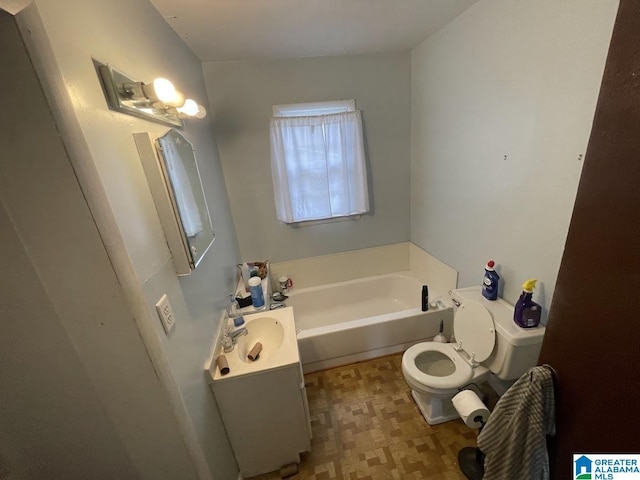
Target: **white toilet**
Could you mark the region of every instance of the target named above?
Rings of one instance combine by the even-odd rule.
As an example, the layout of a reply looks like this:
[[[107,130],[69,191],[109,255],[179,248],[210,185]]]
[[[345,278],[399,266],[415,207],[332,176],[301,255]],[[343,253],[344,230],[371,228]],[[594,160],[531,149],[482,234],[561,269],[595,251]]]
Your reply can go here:
[[[460,391],[472,384],[478,385],[488,379],[490,373],[495,374],[499,380],[513,382],[530,368],[536,365],[545,330],[543,326],[523,330],[513,322],[513,306],[501,299],[490,301],[482,297],[480,286],[458,289],[451,292],[454,309],[453,329],[456,343],[423,342],[410,347],[404,354],[402,360],[402,370],[406,381],[412,389],[412,395],[428,423],[433,425],[456,419],[458,415],[450,399]]]

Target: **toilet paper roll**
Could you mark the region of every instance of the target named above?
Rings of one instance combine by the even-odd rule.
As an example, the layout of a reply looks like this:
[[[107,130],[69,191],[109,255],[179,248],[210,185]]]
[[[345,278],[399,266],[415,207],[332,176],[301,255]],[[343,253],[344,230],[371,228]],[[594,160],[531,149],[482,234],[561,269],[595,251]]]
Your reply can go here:
[[[259,342],[257,342],[250,351],[247,356],[251,361],[253,361],[257,360],[260,353],[262,349],[262,344]]]
[[[482,426],[482,422],[486,422],[489,416],[489,411],[476,393],[471,390],[464,390],[452,397],[452,402],[454,407],[466,425],[471,428],[478,428]]]
[[[228,363],[225,356],[223,355],[219,355],[216,360],[216,363],[220,371],[220,375],[225,375],[229,373],[230,369],[228,365]]]

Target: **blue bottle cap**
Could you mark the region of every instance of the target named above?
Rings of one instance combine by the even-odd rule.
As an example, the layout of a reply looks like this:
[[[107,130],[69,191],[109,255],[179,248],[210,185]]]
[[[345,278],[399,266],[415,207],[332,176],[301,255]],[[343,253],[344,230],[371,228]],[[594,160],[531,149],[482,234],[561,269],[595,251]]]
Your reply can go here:
[[[244,324],[245,322],[244,318],[241,316],[234,318],[234,326],[237,327],[238,327]]]

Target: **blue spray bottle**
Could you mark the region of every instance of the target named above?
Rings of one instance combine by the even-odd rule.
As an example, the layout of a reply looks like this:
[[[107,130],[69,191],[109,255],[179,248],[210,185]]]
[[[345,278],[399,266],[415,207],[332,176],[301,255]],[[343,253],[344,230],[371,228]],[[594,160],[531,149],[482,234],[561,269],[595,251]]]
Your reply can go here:
[[[493,260],[489,260],[485,268],[485,273],[483,279],[482,292],[483,296],[489,300],[496,300],[498,296],[498,291],[499,275],[495,271],[494,267],[495,263]]]
[[[541,317],[541,306],[532,300],[532,295],[537,279],[529,279],[522,284],[523,291],[514,308],[514,320],[517,325],[523,328],[533,328],[539,325]]]

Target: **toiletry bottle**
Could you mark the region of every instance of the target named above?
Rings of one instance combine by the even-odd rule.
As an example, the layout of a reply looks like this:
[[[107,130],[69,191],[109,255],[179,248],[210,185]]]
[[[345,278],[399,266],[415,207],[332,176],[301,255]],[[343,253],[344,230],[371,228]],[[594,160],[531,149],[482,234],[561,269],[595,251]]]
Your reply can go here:
[[[423,285],[422,290],[422,294],[421,298],[422,304],[421,308],[423,312],[428,311],[429,306],[428,293],[428,287],[427,285]]]
[[[262,282],[259,276],[254,276],[249,279],[248,285],[249,283],[250,292],[253,306],[257,309],[261,309],[265,307],[265,303],[264,294],[262,288]]]
[[[228,296],[229,305],[227,310],[227,314],[229,318],[234,318],[238,315],[239,305],[233,293],[230,293]]]
[[[523,328],[533,328],[539,325],[541,317],[541,306],[532,300],[532,295],[537,279],[529,279],[522,284],[523,291],[514,308],[514,320],[517,325]]]
[[[496,300],[498,296],[498,291],[499,275],[495,271],[494,267],[495,263],[492,259],[486,264],[485,271],[483,281],[482,289],[482,293],[485,298],[489,300]]]

